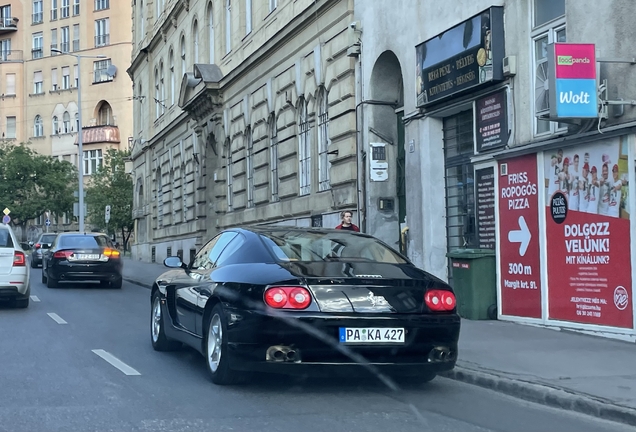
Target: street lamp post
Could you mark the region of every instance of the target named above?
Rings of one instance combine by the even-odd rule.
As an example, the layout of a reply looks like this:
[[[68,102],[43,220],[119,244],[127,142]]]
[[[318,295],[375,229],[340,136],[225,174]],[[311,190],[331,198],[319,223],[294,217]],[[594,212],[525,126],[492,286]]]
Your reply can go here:
[[[51,49],[51,52],[73,56],[77,59],[78,73],[78,82],[77,89],[78,99],[77,103],[78,109],[78,120],[79,124],[78,137],[78,157],[79,165],[78,169],[79,183],[78,187],[79,201],[78,219],[79,227],[79,232],[85,232],[85,219],[83,186],[83,169],[84,165],[83,150],[82,112],[81,103],[81,58],[108,58],[104,55],[93,55],[95,56],[79,55],[55,49]]]

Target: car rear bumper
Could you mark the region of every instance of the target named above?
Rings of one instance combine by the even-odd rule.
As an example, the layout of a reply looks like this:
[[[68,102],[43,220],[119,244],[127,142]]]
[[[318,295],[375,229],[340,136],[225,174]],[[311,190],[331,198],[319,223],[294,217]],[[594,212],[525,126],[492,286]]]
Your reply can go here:
[[[114,281],[122,278],[122,268],[121,264],[115,263],[105,263],[85,264],[60,262],[47,269],[47,273],[55,279],[62,281],[96,280],[103,281]]]
[[[24,285],[20,286],[16,286],[0,285],[0,300],[5,300],[22,299],[29,298],[30,290],[28,286]]]

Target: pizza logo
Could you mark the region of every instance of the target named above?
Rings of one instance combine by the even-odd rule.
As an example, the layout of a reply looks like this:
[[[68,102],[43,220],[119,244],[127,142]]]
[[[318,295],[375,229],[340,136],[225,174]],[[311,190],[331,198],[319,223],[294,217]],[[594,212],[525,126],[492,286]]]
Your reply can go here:
[[[614,292],[614,303],[617,308],[621,311],[627,309],[629,299],[627,290],[622,286],[618,286]]]

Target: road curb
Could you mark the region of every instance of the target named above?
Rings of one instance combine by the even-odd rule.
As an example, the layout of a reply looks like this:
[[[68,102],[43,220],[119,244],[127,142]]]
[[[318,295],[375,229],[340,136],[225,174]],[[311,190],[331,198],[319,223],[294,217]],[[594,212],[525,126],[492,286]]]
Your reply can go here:
[[[147,282],[143,282],[124,276],[123,275],[123,280],[124,280],[133,284],[140,286],[144,288],[150,289],[151,287]]]
[[[569,410],[607,420],[629,425],[636,426],[636,410],[618,405],[586,395],[579,394],[563,389],[507,377],[488,372],[479,371],[457,365],[454,370],[442,373],[440,376],[494,390],[521,399],[561,409]]]

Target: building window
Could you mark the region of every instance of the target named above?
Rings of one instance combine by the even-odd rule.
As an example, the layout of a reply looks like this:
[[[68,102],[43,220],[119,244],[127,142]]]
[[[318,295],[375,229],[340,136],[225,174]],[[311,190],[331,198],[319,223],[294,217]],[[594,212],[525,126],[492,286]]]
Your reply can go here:
[[[138,35],[138,39],[141,41],[144,37],[145,22],[144,11],[144,5],[143,0],[141,0],[140,3],[139,9],[140,25],[140,30]]]
[[[74,88],[78,88],[79,86],[79,70],[78,65],[74,65]]]
[[[44,93],[43,86],[43,75],[41,71],[36,71],[38,72],[34,72],[34,94],[40,94]]]
[[[155,80],[155,118],[157,119],[159,118],[161,114],[160,99],[160,90],[159,75],[158,68],[155,68],[154,76]]]
[[[102,165],[102,152],[101,148],[96,150],[83,151],[84,156],[83,160],[84,170],[84,175],[91,175],[97,172],[98,167]]]
[[[95,20],[95,47],[105,46],[109,44],[109,21],[108,17],[103,19]]]
[[[43,35],[42,31],[37,33],[32,34],[32,58],[34,59],[38,59],[43,57]]]
[[[533,26],[532,33],[534,68],[534,131],[535,135],[549,134],[568,129],[564,124],[543,120],[539,117],[549,114],[549,92],[555,90],[549,89],[548,78],[548,71],[547,48],[548,44],[566,41],[565,14],[565,0],[533,0]]]
[[[8,139],[15,139],[16,137],[16,117],[14,116],[7,116],[6,119],[6,132],[5,137]]]
[[[232,211],[233,209],[233,167],[232,156],[231,143],[228,138],[227,145],[228,156],[227,159],[227,211]]]
[[[51,32],[51,50],[56,49],[58,48],[57,33],[57,29],[52,29]],[[57,53],[52,51],[51,54],[53,56],[57,55]]]
[[[226,47],[226,54],[230,52],[231,50],[231,35],[232,37],[231,28],[231,0],[226,0],[226,12],[225,27],[226,33],[225,31]]]
[[[271,12],[275,10],[277,6],[277,0],[269,0],[269,11]]]
[[[328,98],[327,100],[327,91],[323,88],[319,94],[318,106],[319,110],[318,125],[318,150],[319,190],[322,191],[330,189],[330,163],[328,157],[328,149],[330,144],[329,133]]]
[[[62,89],[65,90],[70,89],[70,68],[68,67],[63,67],[62,70]]]
[[[68,18],[70,15],[70,0],[62,0],[61,14],[61,18]]]
[[[159,103],[161,110],[161,114],[165,114],[165,88],[164,71],[164,67],[163,62],[161,62],[160,67],[160,100],[159,98],[160,103]]]
[[[58,1],[56,0],[51,0],[51,11],[50,13],[51,17],[51,21],[53,21],[57,20],[58,16]]]
[[[39,114],[35,117],[34,124],[34,137],[41,137],[44,135],[44,131],[42,118]]]
[[[79,24],[74,24],[73,27],[73,51],[75,52],[80,50],[80,28]]]
[[[14,96],[16,93],[15,89],[16,85],[16,74],[12,73],[10,73],[6,75],[6,95],[9,95]]]
[[[4,40],[0,40],[0,61],[6,62],[7,61],[12,57],[11,48],[11,39],[2,39]]]
[[[186,74],[186,55],[185,38],[183,35],[181,38],[180,44],[180,48],[181,66],[182,72],[181,74],[182,76]]]
[[[307,110],[307,104],[303,98],[301,98],[298,106],[299,114],[298,118],[299,166],[299,177],[300,195],[308,195],[311,191],[311,158],[310,135],[310,125]]]
[[[109,0],[95,0],[95,10],[97,11],[107,9],[109,9]],[[78,1],[80,0],[76,0]]]
[[[446,210],[447,238],[448,250],[460,248],[469,248],[477,246],[474,191],[474,170],[470,160],[474,153],[473,113],[471,109],[443,119],[443,134],[445,158],[446,188]]]
[[[74,0],[73,7],[73,15],[76,16],[80,14],[80,0]]]
[[[62,52],[69,52],[70,48],[70,35],[69,33],[70,31],[68,26],[66,26],[61,28],[61,41],[60,48]]]
[[[214,28],[213,7],[211,2],[208,6],[207,15],[208,36],[209,64],[215,64],[215,45]]]
[[[199,62],[199,41],[198,26],[198,22],[194,20],[193,27],[193,64],[195,64]]]
[[[80,131],[81,127],[80,129],[79,113],[76,113],[75,116],[75,131]]]
[[[43,1],[41,0],[34,0],[33,2],[33,6],[32,23],[34,24],[38,24],[43,22]]]
[[[60,131],[59,126],[58,116],[53,116],[52,121],[52,135],[58,135]]]
[[[245,31],[246,35],[250,34],[252,30],[252,0],[244,0],[246,1],[245,16]]]
[[[279,179],[278,166],[279,162],[278,155],[277,128],[275,115],[272,113],[269,120],[269,128],[270,154],[270,168],[271,176],[270,180],[271,184],[271,201],[275,202],[279,201]]]
[[[169,55],[169,62],[170,84],[170,94],[171,106],[175,104],[175,81],[174,58],[174,53],[171,49]]]
[[[246,166],[247,188],[247,207],[254,207],[254,166],[253,141],[253,137],[250,126],[246,130]]]
[[[163,8],[163,0],[155,0],[156,8],[156,15],[157,19],[161,15]]]
[[[107,73],[109,66],[111,66],[111,59],[104,59],[106,60],[94,61],[94,78],[93,83],[109,82],[113,80],[113,77]]]
[[[51,86],[52,91],[56,91],[58,88],[57,89],[58,84],[57,77],[57,69],[55,68],[51,70]]]
[[[110,125],[114,125],[112,110],[111,105],[107,102],[103,102],[100,106],[98,113],[98,126]]]
[[[63,133],[67,134],[71,132],[71,124],[70,115],[68,112],[64,112],[63,117]]]

